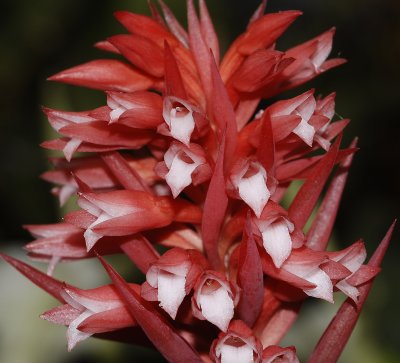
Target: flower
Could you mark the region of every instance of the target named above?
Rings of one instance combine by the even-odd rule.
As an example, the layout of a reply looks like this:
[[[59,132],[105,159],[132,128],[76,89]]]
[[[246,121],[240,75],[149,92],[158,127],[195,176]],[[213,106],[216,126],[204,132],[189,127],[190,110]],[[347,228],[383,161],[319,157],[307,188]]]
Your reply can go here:
[[[188,295],[197,280],[207,264],[202,255],[197,250],[185,250],[178,248],[172,248],[165,253],[155,262],[151,265],[146,274],[146,281],[142,286],[142,297],[151,301],[159,301],[161,307],[170,315],[172,319],[175,319],[178,309],[186,295]]]
[[[311,297],[334,303],[333,291],[340,290],[349,297],[317,345],[310,361],[333,363],[343,349],[359,314],[354,305],[361,307],[379,267],[393,231],[392,227],[367,265],[364,243],[360,240],[341,251],[326,251],[356,143],[341,149],[342,134],[349,120],[335,120],[335,93],[320,98],[312,89],[292,98],[271,102],[264,110],[259,102],[302,84],[322,73],[345,62],[341,58],[327,59],[332,48],[333,29],[288,50],[277,50],[277,40],[301,13],[295,10],[264,15],[267,1],[262,1],[245,30],[232,44],[221,59],[218,38],[204,0],[199,0],[199,16],[192,0],[187,0],[188,30],[184,29],[165,3],[160,0],[161,12],[150,2],[152,17],[120,11],[115,16],[129,33],[113,36],[96,44],[98,48],[124,59],[99,59],[65,70],[53,76],[49,80],[97,89],[105,93],[107,103],[94,109],[79,112],[44,109],[51,125],[62,137],[42,143],[45,148],[63,151],[64,158],[52,158],[54,169],[41,175],[44,179],[57,185],[52,189],[62,205],[76,192],[78,209],[67,214],[62,223],[26,227],[36,239],[25,247],[31,257],[49,262],[49,275],[9,256],[1,257],[63,304],[43,314],[44,319],[67,326],[68,349],[92,335],[154,346],[170,362],[244,362],[249,363],[298,362],[295,347],[282,348],[278,345],[296,318],[304,299]],[[49,276],[58,262],[98,256],[112,281],[111,285],[85,290],[65,284]],[[129,284],[104,260],[103,255],[124,253],[146,277],[141,285]],[[282,207],[289,188],[294,181],[304,181],[287,208]],[[75,156],[76,152],[91,152],[90,156]],[[307,221],[312,227],[305,233]],[[331,344],[338,335],[339,344]]]
[[[206,270],[197,280],[196,284],[194,287],[194,293],[192,299],[192,311],[194,316],[202,320],[207,320],[218,327],[221,331],[226,331],[231,320],[234,314],[234,308],[237,304],[239,300],[239,288],[233,283],[228,281],[223,274],[210,270]]]
[[[252,330],[239,320],[233,320],[230,324],[226,333],[223,332],[219,334],[218,338],[213,341],[211,348],[211,355],[217,363],[233,362],[242,363],[240,362],[260,363],[262,356],[262,346],[260,341],[252,335]]]
[[[88,338],[95,333],[102,333],[120,329],[136,325],[136,323],[126,308],[124,302],[119,296],[115,289],[112,285],[106,285],[98,288],[87,290],[83,290],[69,286],[65,286],[61,294],[67,304],[61,306],[48,311],[41,315],[42,318],[51,322],[68,326],[67,334],[68,346],[69,351],[73,349],[76,344]],[[132,284],[131,288],[139,290],[139,285]]]

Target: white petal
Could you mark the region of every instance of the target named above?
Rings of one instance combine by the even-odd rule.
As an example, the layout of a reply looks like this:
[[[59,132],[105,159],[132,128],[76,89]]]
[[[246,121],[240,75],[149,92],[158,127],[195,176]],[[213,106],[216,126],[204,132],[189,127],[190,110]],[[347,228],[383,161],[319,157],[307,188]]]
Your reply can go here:
[[[127,109],[123,107],[119,107],[114,109],[110,112],[110,123],[112,123],[117,122],[119,118],[126,110]]]
[[[301,121],[296,127],[293,131],[293,133],[299,136],[299,138],[303,140],[307,145],[311,147],[313,142],[315,131],[314,127],[310,125],[303,119]]]
[[[226,332],[230,321],[233,317],[234,313],[234,305],[232,300],[227,290],[221,287],[209,294],[199,294],[197,301],[200,308],[203,316],[210,322],[217,326],[221,330]]]
[[[289,256],[291,252],[292,248],[292,242],[291,238],[286,221],[282,220],[277,222],[272,223],[265,228],[262,232],[263,245],[268,254],[270,255],[276,267],[280,268],[283,263]]]
[[[170,119],[170,131],[172,136],[186,145],[189,145],[191,135],[194,129],[195,124],[192,112],[190,112],[183,116],[179,116],[180,110],[176,108],[171,110]]]
[[[195,123],[193,115],[193,111],[190,105],[184,101],[178,98],[174,97],[165,97],[164,100],[163,113],[163,117],[170,130],[171,136],[180,141],[186,145],[189,145],[190,141],[190,138],[195,126]],[[179,105],[174,106],[174,103]]]
[[[344,256],[339,259],[333,259],[336,261],[340,263],[345,267],[348,269],[353,273],[355,273],[361,266],[365,260],[367,256],[367,254],[365,248],[361,248],[363,249],[358,249],[358,251],[350,251],[350,253]]]
[[[199,163],[192,162],[194,163],[187,163],[181,159],[178,153],[173,160],[169,171],[165,177],[166,182],[171,189],[174,199],[178,196],[183,189],[192,183],[192,178],[191,176],[193,172],[197,167]]]
[[[88,338],[93,334],[90,333],[82,332],[77,329],[80,323],[93,314],[93,312],[86,310],[77,318],[72,322],[70,324],[67,331],[68,351],[71,351],[76,345],[78,343]]]
[[[286,263],[283,268],[295,275],[300,277],[316,285],[316,287],[312,289],[308,289],[302,290],[308,295],[314,297],[323,299],[329,302],[333,303],[333,287],[332,282],[327,274],[317,266],[310,266],[305,263]]]
[[[61,257],[59,256],[52,256],[52,257],[49,262],[47,269],[47,274],[48,276],[52,276],[55,268],[60,261],[61,261]]]
[[[240,196],[243,200],[254,212],[259,219],[263,210],[270,197],[270,193],[267,187],[265,178],[261,169],[257,173],[249,177],[244,177],[239,181],[237,186],[238,190]]]
[[[326,139],[320,135],[316,134],[314,137],[315,141],[326,151],[330,150],[329,149],[331,144],[329,140]]]
[[[60,188],[58,196],[59,198],[60,206],[63,206],[65,203],[69,198],[72,195],[77,192],[77,188],[75,185],[71,184],[65,184]]]
[[[221,363],[254,363],[253,354],[253,349],[249,345],[245,344],[239,347],[237,347],[230,345],[224,344],[221,348]]]
[[[107,214],[103,212],[98,217],[87,229],[84,234],[85,241],[86,243],[87,251],[89,251],[103,235],[101,235],[93,231],[92,228],[98,224],[105,221],[110,219],[111,217]]]
[[[111,109],[115,109],[119,107],[120,105],[120,103],[115,99],[114,98],[111,94],[108,94],[107,100],[107,104]]]
[[[160,307],[164,309],[174,320],[178,309],[183,300],[186,295],[185,290],[186,276],[180,276],[160,270],[158,276],[158,299],[160,303]]]
[[[320,40],[317,45],[317,49],[311,58],[316,70],[318,71],[321,65],[322,65],[329,55],[331,51],[332,47],[332,41]]]
[[[89,213],[97,217],[98,217],[102,214],[102,210],[97,206],[83,196],[80,196],[80,197],[77,202],[78,206],[85,210]]]
[[[304,102],[297,107],[296,112],[297,114],[301,116],[303,120],[307,121],[310,119],[314,112],[316,107],[316,101],[313,95],[310,95]]]
[[[92,209],[96,208],[101,214],[106,213],[109,217],[107,218],[115,217],[119,217],[124,216],[128,214],[140,212],[142,209],[138,207],[134,201],[128,200],[126,204],[120,201],[116,202],[110,201],[105,201],[101,198],[97,198],[94,196],[89,194],[85,195],[78,201],[81,207],[81,200],[84,201],[84,199],[88,200],[91,205],[85,203],[83,209],[85,209],[90,213],[98,216],[100,214],[93,213],[87,208],[92,208]]]
[[[305,290],[303,291],[308,295],[316,298],[320,298],[328,301],[329,302],[333,303],[333,288],[332,283],[328,275],[320,269],[318,268],[308,275],[303,277],[306,280],[317,285],[317,287],[313,289]]]
[[[360,294],[358,289],[355,287],[351,285],[344,280],[341,281],[334,285],[346,295],[350,297],[353,301],[357,303],[357,301],[359,294]]]
[[[104,236],[101,235],[96,233],[90,229],[89,228],[85,231],[84,236],[86,244],[87,251],[89,252],[97,242],[97,241]]]
[[[82,142],[82,140],[77,139],[73,138],[67,143],[63,149],[63,152],[68,162],[71,160],[72,156],[74,153],[78,148]]]

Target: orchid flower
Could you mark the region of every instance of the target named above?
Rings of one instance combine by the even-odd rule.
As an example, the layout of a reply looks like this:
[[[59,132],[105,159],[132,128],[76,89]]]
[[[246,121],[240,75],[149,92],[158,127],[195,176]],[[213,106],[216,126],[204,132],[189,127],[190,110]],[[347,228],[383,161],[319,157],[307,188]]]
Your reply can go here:
[[[234,283],[230,282],[221,274],[215,271],[207,270],[198,278],[195,286],[194,287],[194,294],[192,298],[192,309],[194,316],[202,320],[207,320],[218,327],[221,331],[226,331],[231,320],[234,314],[234,309],[239,300],[240,289]]]
[[[213,343],[211,349],[211,355],[217,363],[233,362],[242,363],[240,362],[260,363],[262,356],[262,346],[260,341],[252,334],[252,330],[239,320],[235,320],[230,323],[227,333],[221,332],[218,337]]]
[[[78,343],[88,338],[95,333],[101,333],[119,329],[136,325],[136,323],[127,310],[123,302],[112,285],[107,285],[99,288],[88,290],[82,290],[69,286],[63,287],[62,296],[67,304],[61,306],[48,311],[41,315],[42,318],[51,322],[68,326],[67,334],[68,346],[69,351],[73,349]],[[139,285],[132,285],[132,288],[139,289]]]
[[[217,34],[204,0],[198,0],[199,13],[193,0],[187,0],[187,30],[182,26],[166,3],[159,0],[160,9],[149,1],[151,17],[119,10],[115,15],[127,32],[96,43],[96,47],[122,59],[98,59],[61,71],[49,80],[95,89],[104,92],[107,102],[94,109],[79,112],[43,109],[51,125],[61,137],[42,143],[45,148],[61,151],[64,156],[50,159],[54,168],[41,176],[54,185],[53,192],[62,204],[77,193],[77,209],[66,214],[61,223],[25,226],[35,239],[26,246],[30,258],[49,263],[48,275],[21,261],[0,253],[0,257],[62,303],[41,316],[46,320],[67,326],[68,351],[91,335],[153,347],[170,362],[265,363],[299,363],[295,346],[279,347],[280,342],[296,319],[303,301],[310,297],[334,303],[334,290],[349,296],[311,354],[310,362],[334,363],[344,348],[382,261],[393,231],[393,225],[369,262],[365,265],[366,249],[361,240],[340,251],[326,251],[357,142],[347,147],[340,146],[347,119],[335,121],[335,93],[319,98],[313,89],[291,98],[268,103],[265,109],[261,101],[298,86],[346,61],[339,58],[330,59],[334,28],[289,50],[278,49],[278,39],[302,12],[292,11],[265,14],[266,0],[256,10],[247,27],[222,56]],[[110,285],[84,290],[54,279],[51,275],[58,262],[97,257],[112,281]],[[124,254],[141,272],[145,280],[141,285],[126,282],[103,257],[110,254]],[[282,203],[292,182],[301,181],[301,185],[287,207]],[[75,152],[92,154],[74,158]]]
[[[202,255],[194,250],[184,250],[177,248],[173,248],[161,256],[156,262],[151,265],[146,274],[146,281],[142,286],[142,296],[148,300],[156,300],[160,302],[160,306],[170,315],[172,319],[175,319],[179,307],[185,297],[192,289],[199,276],[205,268],[206,264]]]

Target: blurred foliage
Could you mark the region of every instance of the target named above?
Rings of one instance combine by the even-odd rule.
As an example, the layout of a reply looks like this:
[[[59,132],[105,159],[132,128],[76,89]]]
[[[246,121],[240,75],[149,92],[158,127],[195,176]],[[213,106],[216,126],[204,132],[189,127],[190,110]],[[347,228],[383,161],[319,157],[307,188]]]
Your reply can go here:
[[[99,92],[45,82],[47,77],[61,70],[95,58],[109,57],[90,47],[94,42],[124,31],[112,16],[113,11],[121,9],[147,13],[145,0],[116,1],[60,0],[3,0],[0,5],[0,83],[2,91],[0,114],[2,145],[0,159],[0,196],[3,210],[0,228],[0,245],[8,242],[16,246],[29,240],[29,236],[20,226],[25,223],[50,223],[60,220],[57,202],[49,193],[50,186],[37,177],[47,169],[46,153],[37,145],[51,134],[40,109],[40,105],[69,110],[81,110],[95,107],[104,103],[105,97]],[[361,150],[355,159],[335,230],[338,247],[344,247],[363,235],[368,251],[372,251],[391,222],[399,213],[399,187],[400,183],[398,142],[399,128],[398,114],[400,73],[399,69],[400,47],[400,4],[398,0],[352,0],[348,1],[270,0],[268,6],[269,12],[296,8],[304,11],[304,15],[291,27],[277,45],[281,50],[310,38],[333,26],[338,29],[332,53],[349,59],[349,63],[320,77],[303,87],[279,96],[288,98],[308,88],[316,87],[317,93],[326,94],[337,90],[337,112],[340,116],[353,118],[346,135],[345,143],[349,143],[354,136],[359,136]],[[377,358],[376,362],[399,362],[398,329],[400,322],[397,304],[400,299],[400,292],[397,288],[399,245],[397,232],[385,261],[383,269],[366,307],[367,319],[363,320],[350,347],[354,352],[342,359],[343,363],[363,360],[366,355]],[[221,37],[223,50],[243,30],[258,1],[209,0],[210,9]],[[67,356],[65,362],[99,362],[99,354],[92,355],[99,345],[85,342],[88,346],[95,345],[96,349],[89,350],[78,348],[78,352]],[[151,361],[154,353],[131,353],[130,347],[124,347],[112,356],[102,355],[104,362],[130,357],[141,357],[138,361]],[[0,281],[2,285],[1,307],[12,280],[20,281],[14,272]],[[300,338],[304,329],[310,330],[307,312],[317,308],[312,304],[305,309],[305,316],[296,326]],[[184,24],[184,0],[167,1]],[[316,332],[307,341],[313,343],[328,322],[323,305],[319,315],[325,317]],[[23,284],[18,296],[26,303],[26,296],[32,292]],[[18,363],[34,363],[32,356],[30,361],[17,360]],[[3,341],[0,335],[0,348],[5,350]],[[46,329],[51,329],[49,324],[42,322]]]

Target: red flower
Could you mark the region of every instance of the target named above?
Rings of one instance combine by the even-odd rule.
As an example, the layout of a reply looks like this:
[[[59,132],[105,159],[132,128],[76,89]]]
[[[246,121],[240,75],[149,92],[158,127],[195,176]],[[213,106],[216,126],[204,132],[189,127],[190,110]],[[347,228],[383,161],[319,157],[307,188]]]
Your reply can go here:
[[[147,300],[160,302],[160,307],[164,309],[173,319],[175,319],[178,309],[186,295],[188,295],[199,277],[207,265],[202,255],[198,252],[194,250],[184,250],[177,248],[173,248],[165,253],[155,262],[151,265],[146,274],[146,281],[142,286],[142,296]]]

